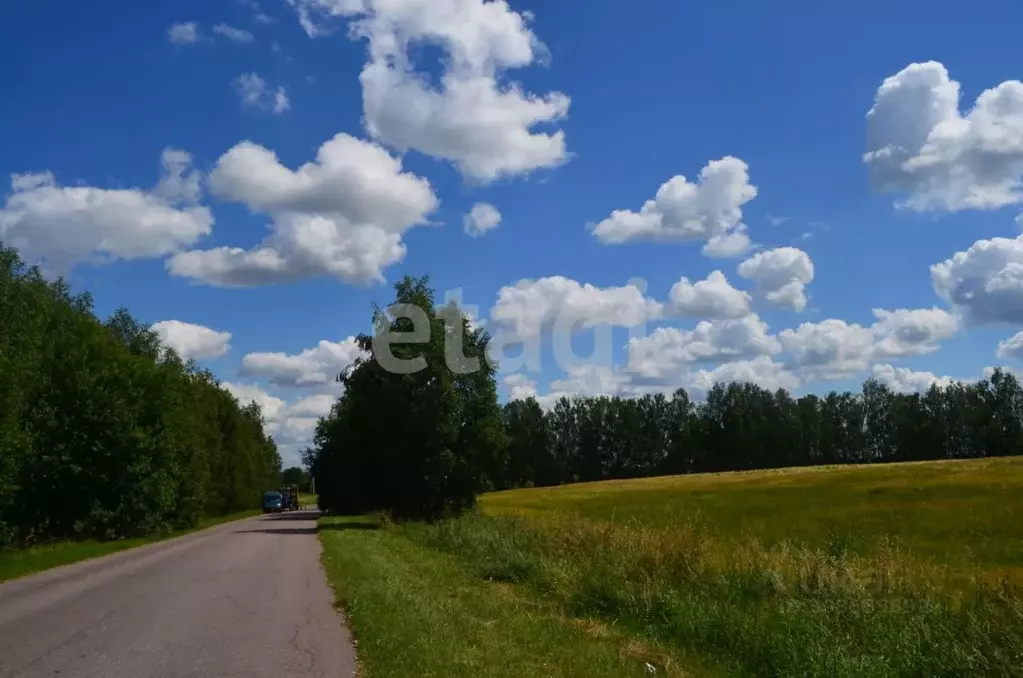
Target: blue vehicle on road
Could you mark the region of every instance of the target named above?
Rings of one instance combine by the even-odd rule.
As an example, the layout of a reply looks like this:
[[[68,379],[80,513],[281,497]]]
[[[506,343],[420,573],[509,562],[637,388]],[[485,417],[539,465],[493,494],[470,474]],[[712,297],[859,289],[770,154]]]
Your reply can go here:
[[[271,513],[281,513],[284,509],[284,499],[282,493],[275,491],[269,491],[264,493],[262,500],[262,511],[264,514]]]

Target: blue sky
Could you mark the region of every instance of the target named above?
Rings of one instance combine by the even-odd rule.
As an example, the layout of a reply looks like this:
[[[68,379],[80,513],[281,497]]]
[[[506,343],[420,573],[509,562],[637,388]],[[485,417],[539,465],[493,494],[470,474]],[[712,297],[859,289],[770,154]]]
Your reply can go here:
[[[212,369],[241,396],[262,401],[285,453],[292,459],[335,391],[322,381],[354,356],[346,338],[367,328],[371,303],[390,300],[390,284],[405,274],[429,274],[439,294],[458,288],[495,334],[542,337],[540,369],[501,374],[503,396],[644,392],[686,387],[697,396],[712,379],[747,378],[801,392],[854,387],[872,373],[902,390],[923,388],[937,377],[979,378],[991,364],[1014,365],[1023,354],[1023,283],[1023,243],[1018,241],[1023,165],[1023,67],[1017,36],[1023,9],[1004,3],[901,2],[821,3],[643,3],[625,9],[607,2],[571,3],[385,0],[184,1],[173,3],[104,2],[101,6],[6,3],[1,10],[0,174],[20,176],[0,196],[0,238],[94,295],[100,316],[123,305]],[[551,322],[567,316],[583,325],[571,338],[581,351],[610,332],[611,358],[560,366],[553,358]],[[497,209],[500,224],[474,237],[466,233],[462,219],[480,202]],[[903,310],[882,323],[873,309]],[[670,180],[662,201],[640,210]],[[728,237],[716,253],[706,243]]]

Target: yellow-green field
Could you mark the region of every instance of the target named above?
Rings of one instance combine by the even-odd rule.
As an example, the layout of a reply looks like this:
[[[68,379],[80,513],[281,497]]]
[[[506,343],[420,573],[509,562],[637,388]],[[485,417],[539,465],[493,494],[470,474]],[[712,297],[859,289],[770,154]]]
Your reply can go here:
[[[516,515],[535,520],[572,517],[645,528],[696,528],[708,537],[728,542],[755,540],[768,547],[784,542],[797,546],[826,549],[839,546],[857,555],[868,555],[884,540],[907,556],[965,574],[984,573],[985,577],[1023,583],[1023,457],[858,466],[836,466],[636,479],[492,493],[480,499],[485,512],[492,515]]]
[[[418,646],[415,636],[448,626],[460,615],[466,629],[426,652],[404,652],[402,668],[383,664],[372,651],[363,653],[366,675],[535,675],[514,666],[558,665],[555,675],[626,675],[610,656],[636,674],[754,676],[918,676],[1023,675],[1023,523],[1023,459],[984,460],[788,470],[656,478],[510,491],[485,495],[479,512],[434,524],[385,525],[379,530],[333,530],[323,535],[328,569],[361,643],[376,643],[380,657]],[[556,623],[572,640],[551,645],[538,630]],[[377,544],[387,544],[386,567],[364,568]],[[401,599],[398,589],[418,591],[415,601]],[[412,556],[431,568],[400,564]],[[606,658],[601,665],[587,663],[588,653]],[[467,598],[476,602],[462,611],[457,601]],[[391,601],[390,605],[366,606],[369,600]]]

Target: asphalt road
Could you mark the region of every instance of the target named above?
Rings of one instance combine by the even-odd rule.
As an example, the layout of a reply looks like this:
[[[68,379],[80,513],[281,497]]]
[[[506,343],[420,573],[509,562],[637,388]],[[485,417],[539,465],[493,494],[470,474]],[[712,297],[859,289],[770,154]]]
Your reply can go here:
[[[301,678],[356,675],[356,661],[351,638],[331,603],[333,596],[319,562],[320,545],[315,533],[316,512],[305,511],[229,523],[188,536],[57,569],[0,585],[0,677],[88,677],[173,678],[181,676]]]

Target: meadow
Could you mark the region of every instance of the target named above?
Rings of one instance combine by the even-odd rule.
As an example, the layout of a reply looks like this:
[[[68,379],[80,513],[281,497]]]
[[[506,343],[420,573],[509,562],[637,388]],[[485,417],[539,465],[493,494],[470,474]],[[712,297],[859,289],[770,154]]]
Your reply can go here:
[[[344,518],[326,518],[322,535],[328,572],[359,641],[366,675],[596,675],[865,676],[1023,675],[1023,523],[1023,459],[1003,459],[808,468],[654,478],[507,491],[482,496],[478,511],[453,520],[430,523],[366,523],[379,529],[343,529]]]
[[[595,521],[653,529],[683,526],[726,541],[755,541],[767,547],[785,544],[802,548],[837,549],[857,555],[869,555],[882,541],[917,560],[944,566],[963,575],[1023,582],[1023,458],[1006,457],[989,459],[852,466],[846,465],[648,478],[509,491],[482,496],[481,505],[488,515],[513,515],[534,519],[575,517]]]

